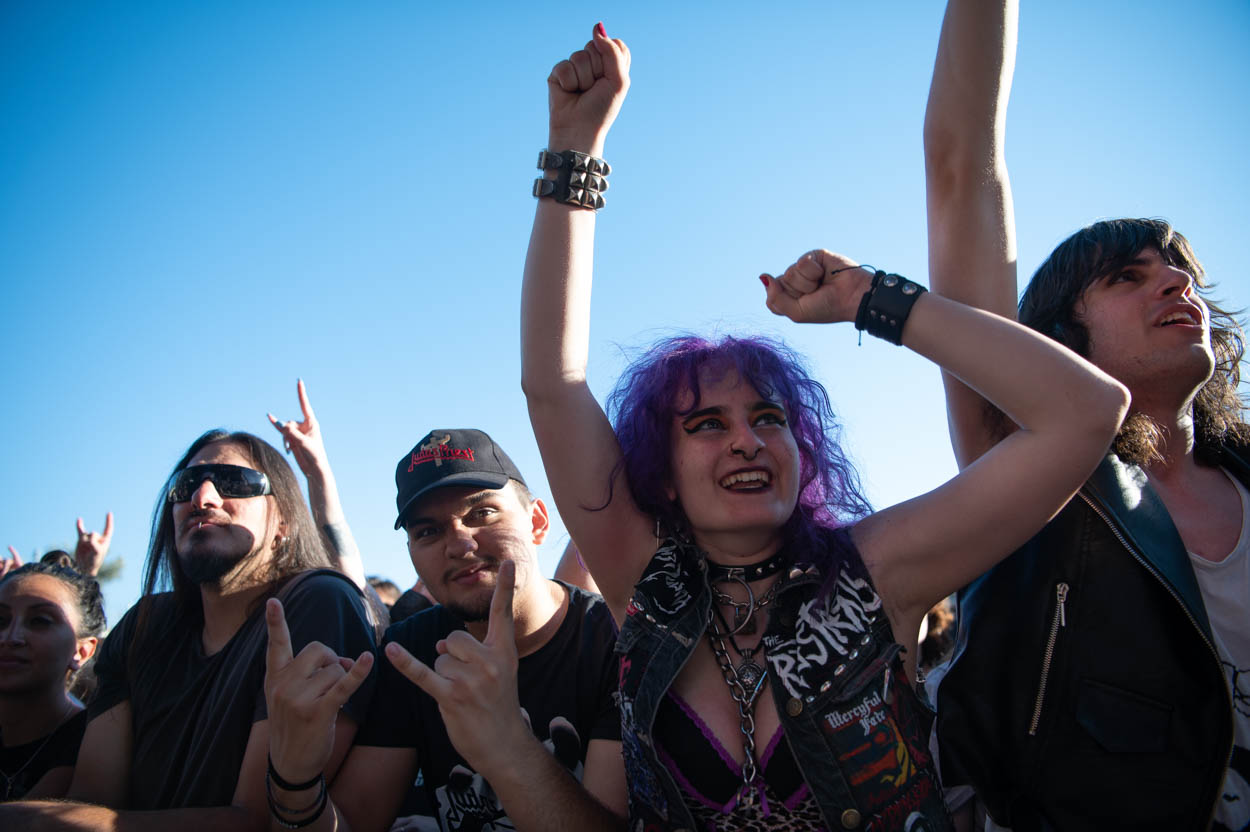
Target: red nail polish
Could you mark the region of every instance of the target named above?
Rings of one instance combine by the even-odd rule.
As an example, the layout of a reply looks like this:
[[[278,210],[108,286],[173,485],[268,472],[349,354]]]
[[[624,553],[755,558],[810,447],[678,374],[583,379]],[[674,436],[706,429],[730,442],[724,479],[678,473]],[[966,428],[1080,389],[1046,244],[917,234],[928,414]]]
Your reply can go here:
[[[605,28],[603,22],[598,22],[596,25],[596,32],[602,37],[607,37]]]
[[[761,274],[759,278],[761,282],[767,290],[769,285],[769,281],[766,275]]]

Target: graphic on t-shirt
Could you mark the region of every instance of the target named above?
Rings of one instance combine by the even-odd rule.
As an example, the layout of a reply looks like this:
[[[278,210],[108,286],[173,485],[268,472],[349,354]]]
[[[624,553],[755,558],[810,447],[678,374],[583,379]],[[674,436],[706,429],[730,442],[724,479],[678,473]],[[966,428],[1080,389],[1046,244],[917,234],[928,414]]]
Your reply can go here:
[[[481,775],[462,765],[456,765],[449,774],[447,783],[436,790],[439,816],[443,829],[449,832],[501,832],[517,829],[509,818],[489,784]],[[581,760],[581,741],[577,730],[569,720],[563,717],[556,717],[549,723],[549,738],[543,744],[580,783],[584,767]],[[528,713],[522,708],[522,713],[528,726],[530,720]]]
[[[1213,832],[1224,832],[1250,829],[1250,750],[1235,744],[1222,789],[1220,804],[1216,807],[1215,820],[1212,826]],[[1220,662],[1229,676],[1235,719],[1242,722],[1250,718],[1250,668],[1238,668],[1228,661]],[[1240,734],[1235,738],[1239,741],[1244,739]]]
[[[1221,664],[1229,675],[1231,692],[1234,710],[1243,717],[1250,717],[1250,668],[1237,668],[1230,662],[1222,660]]]

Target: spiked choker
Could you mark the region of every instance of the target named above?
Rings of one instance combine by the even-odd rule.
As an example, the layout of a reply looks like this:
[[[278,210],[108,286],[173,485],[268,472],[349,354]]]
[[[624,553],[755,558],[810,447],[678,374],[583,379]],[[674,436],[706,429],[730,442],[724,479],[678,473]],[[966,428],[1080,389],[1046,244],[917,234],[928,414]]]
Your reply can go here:
[[[770,577],[781,572],[785,565],[786,557],[784,547],[767,559],[758,563],[742,566],[727,566],[708,560],[710,582],[717,583],[731,581],[739,581],[748,583]]]
[[[733,608],[733,624],[726,623],[726,630],[730,636],[741,634],[748,635],[756,632],[755,613],[767,607],[775,600],[779,582],[774,581],[762,597],[757,597],[749,583],[778,575],[784,569],[786,558],[784,549],[762,562],[739,567],[729,567],[709,561],[709,579],[715,603]],[[717,587],[728,583],[736,583],[746,592],[747,600],[740,601]]]

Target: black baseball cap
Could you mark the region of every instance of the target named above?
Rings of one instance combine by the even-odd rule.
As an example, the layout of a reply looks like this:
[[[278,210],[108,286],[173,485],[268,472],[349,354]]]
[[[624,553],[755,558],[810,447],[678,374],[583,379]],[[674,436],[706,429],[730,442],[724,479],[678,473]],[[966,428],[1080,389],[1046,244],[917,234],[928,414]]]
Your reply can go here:
[[[401,528],[406,513],[419,498],[436,488],[452,486],[472,486],[494,489],[501,489],[512,479],[525,486],[524,479],[510,458],[486,433],[473,429],[438,429],[429,432],[397,465],[396,474],[398,516],[394,528]]]

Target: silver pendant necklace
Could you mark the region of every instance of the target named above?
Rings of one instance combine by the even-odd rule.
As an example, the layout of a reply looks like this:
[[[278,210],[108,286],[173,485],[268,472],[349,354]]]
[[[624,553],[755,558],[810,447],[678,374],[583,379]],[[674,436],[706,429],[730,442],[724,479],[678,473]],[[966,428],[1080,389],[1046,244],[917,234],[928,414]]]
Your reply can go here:
[[[0,775],[5,781],[3,798],[0,798],[0,802],[8,801],[12,796],[13,785],[18,776],[37,758],[39,754],[48,743],[68,721],[67,715],[73,707],[72,703],[67,702],[60,720],[56,726],[43,740],[35,750],[19,768],[10,775],[0,769]]]
[[[730,660],[725,642],[726,635],[733,641],[723,617],[718,608],[714,606],[707,629],[708,639],[732,698],[738,707],[740,719],[740,730],[743,736],[744,758],[742,766],[742,784],[739,791],[739,805],[750,808],[755,806],[756,794],[753,784],[758,772],[755,756],[755,730],[754,707],[767,682],[768,678],[762,667],[753,661],[752,657],[759,647],[752,648],[744,655],[735,643],[734,648],[745,659],[741,666],[735,667]]]
[[[715,605],[730,606],[733,610],[733,625],[725,624],[726,631],[730,636],[741,634],[747,635],[754,634],[757,630],[754,618],[756,612],[765,608],[774,603],[779,582],[774,582],[762,597],[757,598],[753,590],[745,578],[737,575],[732,575],[718,580],[714,579],[711,588]],[[732,596],[718,589],[715,583],[732,582],[740,584],[747,594],[747,600],[742,603]]]

